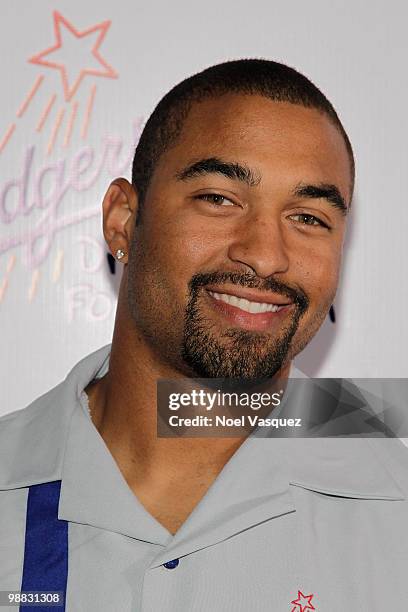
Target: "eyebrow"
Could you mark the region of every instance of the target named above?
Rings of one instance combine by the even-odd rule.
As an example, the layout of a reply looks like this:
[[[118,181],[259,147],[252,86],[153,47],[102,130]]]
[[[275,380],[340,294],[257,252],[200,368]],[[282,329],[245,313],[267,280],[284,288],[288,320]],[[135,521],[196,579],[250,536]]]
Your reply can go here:
[[[238,180],[246,184],[251,187],[258,185],[261,179],[262,178],[258,175],[246,165],[235,162],[227,162],[215,157],[208,158],[199,160],[191,164],[176,174],[176,178],[179,180],[187,180],[201,175],[215,173],[220,174],[228,178]]]
[[[320,183],[316,185],[302,184],[298,185],[292,193],[296,197],[314,199],[324,199],[336,209],[340,210],[343,215],[347,214],[349,210],[345,200],[336,185],[332,184]]]
[[[261,180],[261,176],[246,165],[241,163],[225,161],[215,157],[198,160],[190,164],[180,171],[175,174],[177,180],[183,181],[207,174],[220,174],[230,179],[238,180],[251,187],[258,186]],[[307,184],[299,183],[291,194],[296,197],[311,199],[323,199],[344,215],[348,213],[349,208],[346,203],[337,186],[333,184],[320,183],[316,184]]]

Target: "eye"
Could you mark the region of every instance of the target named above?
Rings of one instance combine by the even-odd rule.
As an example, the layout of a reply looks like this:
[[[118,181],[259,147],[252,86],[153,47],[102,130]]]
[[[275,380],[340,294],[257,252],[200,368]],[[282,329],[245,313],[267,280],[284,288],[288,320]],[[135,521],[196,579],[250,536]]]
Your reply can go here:
[[[200,194],[194,197],[194,199],[204,200],[210,202],[213,206],[217,207],[226,206],[235,206],[235,203],[227,197],[220,194],[212,193],[206,194]]]
[[[319,218],[313,215],[304,213],[298,213],[300,214],[292,215],[291,218],[298,218],[300,223],[304,225],[319,226],[329,229],[328,225],[325,223]]]

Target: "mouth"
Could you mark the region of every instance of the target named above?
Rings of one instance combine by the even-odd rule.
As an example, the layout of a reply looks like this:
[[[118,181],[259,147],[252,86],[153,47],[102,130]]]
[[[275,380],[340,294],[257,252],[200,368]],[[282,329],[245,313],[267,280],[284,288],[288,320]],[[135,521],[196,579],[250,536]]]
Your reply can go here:
[[[261,294],[252,290],[243,288],[223,289],[212,287],[206,287],[206,293],[209,298],[209,303],[213,310],[217,313],[225,320],[237,327],[251,331],[268,331],[275,327],[282,319],[284,315],[294,307],[294,302],[285,296],[277,294]]]

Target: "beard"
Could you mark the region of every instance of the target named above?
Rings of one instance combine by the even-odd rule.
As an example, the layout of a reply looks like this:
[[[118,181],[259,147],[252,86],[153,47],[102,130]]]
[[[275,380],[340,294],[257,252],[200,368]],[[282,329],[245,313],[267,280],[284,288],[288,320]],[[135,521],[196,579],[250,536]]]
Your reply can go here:
[[[189,301],[185,312],[182,348],[182,359],[201,378],[222,378],[239,379],[243,381],[259,381],[272,377],[279,371],[289,355],[292,339],[298,329],[300,318],[307,309],[309,301],[303,291],[289,287],[280,282],[271,279],[261,283],[251,274],[226,273],[196,274],[189,283],[190,293]],[[295,303],[295,310],[288,323],[279,330],[279,334],[273,337],[262,333],[234,328],[230,328],[221,333],[216,328],[214,324],[200,312],[200,288],[208,284],[219,284],[228,282],[242,286],[278,293],[290,298]]]

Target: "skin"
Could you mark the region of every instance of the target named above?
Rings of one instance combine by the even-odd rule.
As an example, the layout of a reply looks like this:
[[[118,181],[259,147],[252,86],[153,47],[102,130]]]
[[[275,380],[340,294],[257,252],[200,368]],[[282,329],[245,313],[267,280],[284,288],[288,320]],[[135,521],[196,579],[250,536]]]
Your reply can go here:
[[[335,297],[338,284],[347,215],[323,198],[298,197],[292,194],[299,184],[334,184],[347,204],[351,201],[351,176],[348,152],[340,132],[325,115],[316,110],[270,100],[262,96],[230,94],[193,105],[178,140],[158,161],[144,203],[141,222],[134,225],[139,205],[136,191],[124,178],[111,183],[103,202],[103,225],[105,238],[113,256],[120,247],[125,254],[108,374],[87,388],[94,423],[133,492],[145,507],[171,534],[176,532],[245,438],[156,438],[156,379],[198,376],[182,352],[185,313],[191,296],[188,284],[196,274],[235,274],[238,282],[225,282],[218,286],[232,293],[246,277],[252,280],[251,290],[265,296],[271,290],[282,295],[281,287],[307,298],[307,307],[298,318],[287,352],[272,377],[286,379],[292,359],[306,346],[321,326]],[[236,338],[224,334],[232,323],[215,309],[204,287],[199,285],[195,303],[211,341],[229,357],[224,362],[232,363],[247,345],[250,364],[262,364],[299,312],[293,304],[281,318],[261,332],[244,330],[246,341],[240,346]],[[252,186],[217,173],[206,173],[182,181],[175,176],[195,160],[214,157],[243,164],[254,172],[258,182]],[[327,226],[313,222],[302,215],[312,215]],[[224,196],[213,199],[205,194]]]

